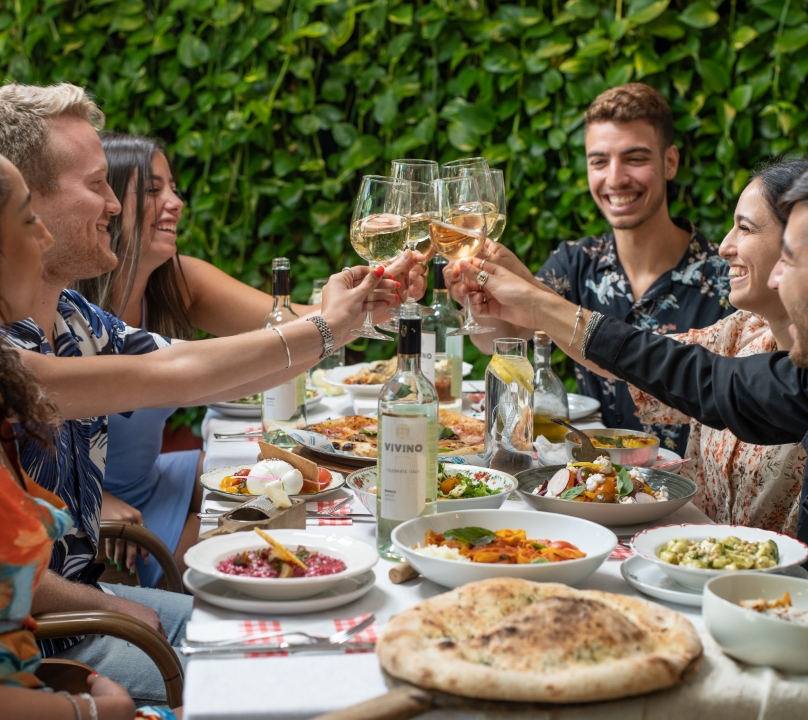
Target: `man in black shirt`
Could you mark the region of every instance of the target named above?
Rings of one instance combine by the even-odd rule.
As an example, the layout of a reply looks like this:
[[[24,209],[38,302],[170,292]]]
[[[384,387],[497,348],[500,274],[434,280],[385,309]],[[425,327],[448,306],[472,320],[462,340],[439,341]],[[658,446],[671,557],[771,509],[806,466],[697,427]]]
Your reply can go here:
[[[590,193],[614,232],[561,244],[536,276],[572,303],[619,319],[642,329],[666,334],[706,327],[733,311],[727,299],[729,288],[726,263],[718,254],[718,248],[684,218],[670,218],[666,196],[667,182],[676,176],[680,155],[673,141],[673,118],[665,99],[654,89],[637,82],[605,91],[589,107],[586,118],[587,171]],[[687,443],[688,425],[642,425],[635,415],[636,409],[625,383],[601,377],[576,362],[579,391],[600,401],[604,423],[609,427],[644,430],[662,437],[663,446],[683,454]],[[497,337],[532,337],[532,330],[495,320],[496,333],[470,336],[477,347],[490,354],[492,340]],[[496,262],[497,247],[489,249]]]

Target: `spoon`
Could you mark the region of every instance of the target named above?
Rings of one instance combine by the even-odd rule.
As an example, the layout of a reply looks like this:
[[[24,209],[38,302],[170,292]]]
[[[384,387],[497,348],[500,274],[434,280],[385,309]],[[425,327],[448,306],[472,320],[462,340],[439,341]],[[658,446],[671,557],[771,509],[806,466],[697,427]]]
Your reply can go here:
[[[582,431],[572,426],[564,419],[555,417],[550,419],[557,424],[565,427],[573,433],[581,440],[581,447],[573,446],[571,452],[574,459],[579,462],[593,462],[602,454],[597,451],[592,444],[589,437]]]

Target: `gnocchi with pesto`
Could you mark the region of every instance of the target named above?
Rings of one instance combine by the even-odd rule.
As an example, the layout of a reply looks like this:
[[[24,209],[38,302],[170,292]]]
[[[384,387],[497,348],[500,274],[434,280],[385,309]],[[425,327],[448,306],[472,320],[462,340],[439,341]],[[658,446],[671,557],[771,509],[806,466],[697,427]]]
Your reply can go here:
[[[733,536],[730,536],[720,540],[709,538],[702,540],[691,540],[680,538],[671,539],[656,550],[657,558],[665,562],[689,568],[716,569],[730,571],[741,570],[766,569],[774,567],[779,563],[779,550],[774,540],[758,541],[745,541]]]

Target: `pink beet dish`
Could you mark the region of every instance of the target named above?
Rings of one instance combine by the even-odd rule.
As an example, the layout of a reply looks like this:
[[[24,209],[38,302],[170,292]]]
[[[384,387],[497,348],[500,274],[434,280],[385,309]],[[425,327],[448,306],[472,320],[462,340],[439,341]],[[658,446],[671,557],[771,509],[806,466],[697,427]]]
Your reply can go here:
[[[241,552],[234,555],[220,562],[217,567],[218,571],[226,574],[258,578],[291,578],[314,577],[336,574],[346,570],[346,564],[341,560],[321,553],[308,551],[304,546],[299,546],[293,554],[305,565],[305,569],[299,565],[285,562],[274,556],[273,549],[269,547]]]

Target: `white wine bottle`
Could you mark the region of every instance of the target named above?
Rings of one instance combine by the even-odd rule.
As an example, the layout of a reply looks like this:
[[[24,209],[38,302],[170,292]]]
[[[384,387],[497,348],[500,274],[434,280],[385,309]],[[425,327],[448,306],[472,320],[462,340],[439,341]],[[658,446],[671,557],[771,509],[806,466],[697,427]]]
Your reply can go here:
[[[378,406],[377,536],[377,550],[383,558],[396,561],[403,560],[391,543],[391,533],[400,523],[416,517],[435,513],[437,492],[438,408],[437,392],[433,384],[425,378],[420,368],[421,346],[421,320],[417,305],[403,305],[399,325],[397,370],[381,389]]]
[[[281,427],[284,423],[288,428],[306,422],[306,403],[305,399],[306,375],[301,373],[297,378],[265,391],[262,398],[262,434],[264,441],[285,448],[294,447],[296,444]],[[266,329],[279,326],[297,319],[297,315],[291,307],[290,300],[290,264],[288,258],[275,258],[272,263],[273,273],[273,293],[274,301],[273,308],[263,321],[262,327]]]

